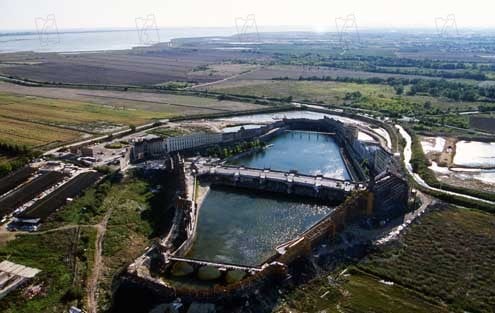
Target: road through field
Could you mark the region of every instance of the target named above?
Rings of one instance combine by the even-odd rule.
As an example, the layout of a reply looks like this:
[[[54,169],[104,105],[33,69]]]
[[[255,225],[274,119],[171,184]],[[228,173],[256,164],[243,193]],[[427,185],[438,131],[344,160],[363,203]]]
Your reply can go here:
[[[90,313],[97,313],[98,306],[97,297],[98,280],[101,272],[103,263],[102,260],[103,242],[107,227],[108,222],[112,214],[114,206],[115,198],[111,203],[108,210],[105,214],[101,222],[95,226],[97,230],[96,240],[95,244],[94,265],[93,270],[88,282],[88,304],[87,311]]]
[[[211,82],[195,85],[190,87],[190,89],[195,89],[205,87],[222,83],[239,77],[246,74],[250,73],[257,70],[258,69],[254,69],[246,72],[241,73],[233,75],[234,76],[227,77],[223,79]]]

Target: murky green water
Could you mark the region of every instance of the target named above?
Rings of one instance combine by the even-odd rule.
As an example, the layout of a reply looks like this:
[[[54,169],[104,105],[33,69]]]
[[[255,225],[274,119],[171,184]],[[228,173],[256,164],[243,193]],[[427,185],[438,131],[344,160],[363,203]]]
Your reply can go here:
[[[241,192],[230,189],[212,189],[206,198],[200,210],[197,238],[189,257],[211,261],[250,265],[257,265],[261,263],[274,253],[274,248],[278,245],[294,238],[330,212],[334,208],[313,204],[305,204],[286,200],[282,197],[269,198],[251,193]]]
[[[296,170],[303,174],[307,174],[316,175],[320,174],[329,177],[339,179],[351,179],[340,154],[339,147],[332,136],[324,134],[311,132],[291,131],[287,131],[276,137],[269,142],[270,147],[261,152],[252,154],[236,160],[231,163],[256,168],[268,168],[285,171]]]
[[[283,196],[269,197],[232,189],[213,189],[206,197],[200,210],[197,238],[189,257],[213,261],[250,265],[258,265],[275,253],[274,248],[278,245],[296,237],[333,210],[333,208],[314,204],[306,204],[288,200]],[[263,152],[258,153],[239,159],[235,163],[257,168],[269,167],[273,169],[288,171],[294,169],[307,174],[322,174],[329,177],[349,179],[349,175],[342,160],[338,146],[332,136],[309,132],[291,132],[286,132],[275,138],[270,142],[272,146]]]

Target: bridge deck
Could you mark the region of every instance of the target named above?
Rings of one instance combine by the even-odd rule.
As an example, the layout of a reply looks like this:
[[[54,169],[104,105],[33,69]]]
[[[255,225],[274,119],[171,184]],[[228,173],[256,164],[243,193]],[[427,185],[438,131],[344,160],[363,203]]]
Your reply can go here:
[[[240,270],[245,271],[258,272],[262,270],[261,268],[255,267],[225,263],[219,263],[202,260],[193,259],[177,257],[173,256],[170,256],[166,259],[173,261],[178,261],[183,262],[200,265],[201,266],[210,266],[218,268],[225,268],[229,270]]]
[[[364,184],[356,182],[340,180],[321,176],[314,176],[295,173],[290,173],[279,171],[256,169],[243,167],[219,166],[201,164],[197,165],[198,175],[204,175],[208,174],[213,175],[232,176],[236,176],[254,178],[258,178],[267,180],[285,182],[311,186],[331,188],[334,189],[341,189],[345,191],[349,191],[367,188]]]

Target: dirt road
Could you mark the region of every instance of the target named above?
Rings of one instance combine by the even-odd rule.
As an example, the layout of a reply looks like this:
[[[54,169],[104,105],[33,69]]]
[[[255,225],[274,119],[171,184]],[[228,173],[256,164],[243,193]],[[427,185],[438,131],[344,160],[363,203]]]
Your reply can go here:
[[[88,288],[87,286],[88,296],[87,311],[90,313],[97,313],[97,293],[98,281],[102,268],[103,263],[102,260],[103,242],[105,234],[107,229],[107,225],[112,213],[114,206],[114,202],[117,200],[113,200],[110,205],[108,210],[105,214],[102,221],[99,224],[95,225],[97,232],[95,245],[94,264],[93,270],[91,276],[88,281]]]

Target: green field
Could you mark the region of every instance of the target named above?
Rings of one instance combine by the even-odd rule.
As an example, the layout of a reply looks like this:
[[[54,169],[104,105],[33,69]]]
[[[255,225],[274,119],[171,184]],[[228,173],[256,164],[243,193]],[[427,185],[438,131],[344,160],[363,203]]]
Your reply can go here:
[[[150,244],[151,239],[166,232],[172,219],[172,211],[168,210],[175,192],[175,188],[172,183],[161,175],[145,179],[138,175],[132,174],[119,182],[115,182],[109,189],[99,208],[100,215],[105,212],[112,211],[108,224],[103,244],[103,256],[104,270],[98,286],[99,292],[98,304],[102,312],[107,310],[111,302],[112,282],[115,275],[119,273],[122,268],[127,265],[144,252],[146,247]],[[164,185],[157,193],[150,192],[160,184]]]
[[[154,119],[168,118],[179,114],[173,114],[162,109],[145,106],[141,109],[105,106],[96,104],[70,100],[56,99],[0,93],[0,141],[19,144],[44,149],[65,143],[83,139],[83,135],[105,132],[115,127],[120,127],[132,124],[137,125],[146,123]]]
[[[131,123],[140,124],[154,118],[165,118],[171,116],[165,112],[160,113],[151,111],[109,107],[86,102],[54,98],[50,98],[31,96],[23,96],[14,94],[0,93],[0,116],[7,118],[34,123],[44,124],[61,127],[73,127],[74,129],[89,130],[92,123],[97,127],[99,122],[105,122],[115,125],[127,125]]]
[[[67,312],[71,305],[80,305],[83,301],[83,290],[89,267],[88,260],[92,260],[95,231],[89,228],[81,229],[79,234],[75,229],[59,231],[46,234],[22,235],[0,247],[0,258],[9,260],[20,264],[37,268],[42,270],[31,283],[35,285],[40,285],[43,292],[27,302],[22,289],[11,293],[0,302],[0,312],[8,313]]]
[[[107,127],[128,125],[132,123],[139,124],[160,117],[167,117],[167,114],[158,114],[154,112],[143,112],[135,110],[116,110],[92,104],[66,100],[34,97],[27,97],[9,94],[0,94],[0,141],[14,143],[31,147],[43,148],[50,144],[59,144],[81,139],[84,132],[97,132]]]
[[[458,109],[463,110],[475,109],[482,103],[476,102],[457,102],[442,98],[421,95],[409,96],[407,95],[397,96],[393,87],[387,85],[373,84],[363,84],[328,81],[294,81],[251,80],[247,81],[234,81],[208,86],[208,90],[230,94],[245,95],[252,95],[260,97],[264,97],[285,98],[290,96],[295,100],[303,101],[320,102],[333,105],[348,105],[350,101],[346,101],[346,94],[356,92],[360,92],[363,96],[361,99],[353,101],[353,106],[361,108],[382,111],[387,110],[392,112],[403,113],[416,114],[428,109],[438,109],[444,111],[449,110],[454,111]],[[431,103],[425,107],[425,103]]]
[[[0,167],[4,166],[9,163],[16,160],[16,157],[11,156],[7,155],[2,155],[0,152]]]
[[[84,93],[86,99],[90,100],[93,103],[97,103],[104,107],[119,110],[150,112],[155,112],[157,118],[164,118],[168,116],[184,116],[198,114],[203,114],[236,111],[262,108],[262,106],[247,102],[232,101],[226,100],[219,100],[215,97],[206,97],[176,94],[172,94],[147,92],[120,92],[104,93],[101,91],[93,91]]]
[[[118,172],[104,179],[100,184],[89,189],[80,197],[51,216],[49,220],[43,224],[43,230],[64,227],[75,224],[94,225],[100,222],[108,212],[110,216],[103,242],[103,271],[98,282],[98,303],[101,311],[108,310],[111,302],[112,283],[115,276],[127,265],[144,252],[146,247],[150,245],[151,239],[167,232],[171,222],[173,212],[169,209],[176,190],[174,176],[167,176],[167,174],[152,175],[145,178],[136,172],[131,172],[123,178]],[[160,184],[162,188],[157,188]]]
[[[28,89],[28,92],[38,94],[27,96],[4,92],[0,92],[0,142],[6,142],[44,149],[70,142],[81,140],[86,137],[115,130],[117,128],[148,123],[154,120],[182,116],[228,112],[235,112],[243,110],[258,109],[264,107],[256,104],[232,101],[220,101],[215,98],[149,93],[136,93],[114,92],[103,95],[101,91],[82,91],[78,94],[67,93],[76,91],[61,89],[59,96],[53,89],[37,88],[39,89]],[[68,100],[59,97],[70,97],[83,100]],[[45,92],[49,97],[40,96]]]
[[[32,148],[42,148],[49,144],[59,144],[72,141],[82,137],[82,133],[76,131],[34,123],[23,121],[21,121],[9,118],[0,117],[0,142],[25,145]]]
[[[351,266],[344,272],[340,270],[323,275],[307,284],[302,285],[284,296],[275,312],[279,313],[322,312],[332,313],[385,312],[493,312],[495,295],[493,287],[495,279],[491,260],[495,259],[495,216],[479,211],[443,206],[426,214],[406,232],[399,242],[395,242],[370,254],[366,259]]]
[[[361,264],[360,268],[384,279],[393,281],[449,305],[450,310],[458,312],[466,311],[475,312],[492,312],[495,305],[495,274],[493,270],[492,261],[495,257],[495,216],[478,211],[451,207],[446,209],[431,212],[408,230],[399,246],[389,246],[376,253],[372,254],[367,261]]]
[[[108,310],[111,300],[111,286],[114,275],[118,273],[123,267],[141,254],[149,243],[149,237],[152,231],[149,223],[141,218],[143,212],[149,209],[147,201],[150,196],[149,186],[146,182],[138,180],[124,181],[112,187],[108,195],[103,202],[101,208],[104,211],[112,210],[113,211],[109,221],[103,244],[103,260],[105,269],[98,285],[99,293],[98,304],[102,311]]]
[[[409,289],[396,285],[387,285],[378,278],[357,270],[351,270],[342,275],[334,277],[330,275],[317,279],[290,293],[283,299],[283,303],[273,312],[278,313],[300,313],[304,312],[313,313],[325,312],[330,313],[359,313],[363,312],[386,313],[392,313],[401,312],[405,313],[448,312],[445,307],[428,300],[423,296]]]
[[[341,103],[344,99],[346,93],[349,92],[359,91],[363,94],[371,96],[377,96],[382,95],[386,97],[392,97],[394,94],[393,88],[389,86],[373,85],[363,85],[352,83],[329,82],[311,81],[285,81],[258,80],[254,81],[241,81],[229,82],[213,85],[208,87],[209,90],[234,94],[245,95],[252,95],[260,97],[268,97],[283,98],[291,96],[295,99],[301,100],[303,99],[328,102],[334,104]]]

